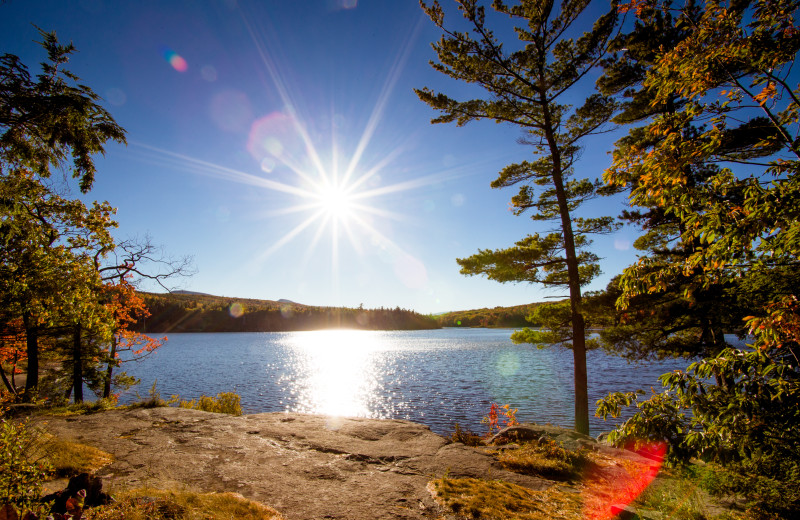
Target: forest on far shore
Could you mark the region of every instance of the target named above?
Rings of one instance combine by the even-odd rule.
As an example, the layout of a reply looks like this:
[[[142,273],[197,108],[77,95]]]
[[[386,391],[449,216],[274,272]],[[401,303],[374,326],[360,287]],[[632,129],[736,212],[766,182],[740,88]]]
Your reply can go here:
[[[148,317],[139,319],[133,327],[137,332],[148,333],[181,332],[268,332],[346,328],[369,330],[419,330],[452,327],[519,328],[542,326],[528,318],[533,317],[533,311],[545,302],[505,307],[484,308],[449,312],[431,316],[400,308],[380,308],[376,309],[314,306],[287,301],[233,298],[197,293],[158,293],[138,292],[150,313]]]
[[[532,317],[534,309],[544,304],[544,302],[535,303],[506,307],[498,307],[449,312],[436,315],[436,320],[441,327],[472,327],[505,328],[539,327],[543,324],[525,318]]]
[[[140,292],[140,296],[144,301],[150,316],[140,318],[132,327],[136,332],[149,333],[186,332],[275,332],[343,328],[373,330],[416,330],[441,328],[436,318],[397,307],[392,309],[382,308],[377,309],[326,307],[313,306],[283,301],[232,298],[201,294],[164,293],[164,294]]]

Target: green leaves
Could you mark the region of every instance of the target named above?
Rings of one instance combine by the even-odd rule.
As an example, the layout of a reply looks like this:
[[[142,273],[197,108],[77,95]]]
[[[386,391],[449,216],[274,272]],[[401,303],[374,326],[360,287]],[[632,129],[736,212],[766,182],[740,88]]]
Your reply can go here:
[[[614,41],[622,61],[607,60],[608,70],[600,84],[606,93],[620,93],[628,100],[619,121],[642,123],[617,143],[612,166],[604,175],[607,183],[628,189],[634,210],[624,216],[646,232],[634,245],[646,253],[608,288],[617,298],[616,322],[601,332],[606,347],[635,359],[663,355],[704,356],[683,371],[662,375],[663,392],[633,401],[631,395],[614,394],[598,404],[601,415],[619,413],[620,407],[635,404],[638,412],[612,435],[617,441],[666,440],[673,461],[684,462],[694,456],[725,465],[732,470],[719,490],[744,494],[771,511],[796,511],[800,498],[792,478],[800,472],[800,437],[797,432],[800,387],[797,288],[800,281],[798,209],[798,98],[788,76],[800,44],[796,23],[798,3],[782,0],[687,2],[676,11],[671,1],[650,0],[636,3],[637,22],[633,30]],[[726,344],[723,333],[755,334],[753,347],[735,349]]]
[[[35,456],[36,431],[26,422],[15,422],[10,419],[0,418],[0,504],[9,504],[24,514],[27,511],[34,509],[41,495],[42,485],[50,470],[49,465]]]
[[[0,328],[21,317],[24,322],[28,360],[27,398],[35,393],[38,382],[38,338],[52,328],[81,326],[87,335],[86,344],[98,351],[98,345],[112,336],[114,317],[99,296],[104,282],[98,269],[115,246],[111,231],[116,225],[113,219],[115,210],[107,203],[94,203],[88,207],[81,200],[64,198],[59,191],[62,186],[47,180],[54,168],[70,171],[84,194],[91,188],[95,175],[94,154],[103,152],[107,141],[125,142],[124,131],[98,102],[100,97],[64,68],[74,50],[72,44],[60,45],[55,35],[40,30],[41,44],[49,56],[35,80],[16,56],[5,54],[0,60]],[[80,367],[80,349],[75,348],[76,366]],[[78,373],[77,384],[82,385]]]
[[[559,233],[552,233],[542,237],[537,234],[528,236],[517,242],[513,248],[497,250],[481,250],[475,255],[457,261],[461,267],[461,273],[467,275],[483,275],[490,279],[502,282],[519,282],[540,283],[550,286],[567,285],[570,281],[566,278],[563,239]],[[588,283],[596,273],[593,267],[598,257],[586,251],[580,255],[581,264],[586,264],[580,280],[582,285]]]

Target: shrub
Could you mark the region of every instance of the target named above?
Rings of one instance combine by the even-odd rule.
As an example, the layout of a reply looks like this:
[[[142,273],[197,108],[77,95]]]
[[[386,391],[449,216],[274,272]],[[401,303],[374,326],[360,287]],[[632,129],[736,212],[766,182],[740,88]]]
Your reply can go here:
[[[458,423],[455,423],[454,429],[449,438],[454,442],[460,442],[468,446],[482,446],[484,443],[482,437],[479,435],[466,428],[462,428]]]
[[[238,416],[242,415],[241,402],[240,396],[234,392],[221,392],[215,397],[211,397],[202,395],[196,400],[187,401],[181,399],[178,404],[179,407],[217,413],[225,413]]]
[[[0,418],[0,507],[8,503],[21,512],[34,510],[41,495],[42,483],[50,471],[50,467],[44,460],[36,459],[34,446],[38,438],[38,433],[31,427],[27,421],[19,422],[9,419]]]
[[[797,484],[800,480],[800,467],[793,461],[774,456],[758,459],[750,459],[724,466],[712,463],[701,466],[692,466],[687,470],[692,479],[712,495],[719,497],[744,497],[749,500],[748,512],[752,519],[770,519],[776,515],[781,518],[792,519],[800,519],[800,511],[796,508],[800,500],[800,489]],[[771,477],[767,474],[781,474],[781,478]],[[769,470],[761,467],[769,465]]]

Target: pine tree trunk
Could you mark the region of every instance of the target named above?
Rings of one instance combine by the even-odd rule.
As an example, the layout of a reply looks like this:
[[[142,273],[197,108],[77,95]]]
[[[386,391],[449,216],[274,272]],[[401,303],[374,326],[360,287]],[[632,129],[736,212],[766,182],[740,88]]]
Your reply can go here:
[[[541,99],[546,124],[544,132],[549,145],[553,164],[552,178],[559,209],[566,262],[567,266],[572,328],[572,343],[574,370],[574,386],[575,430],[585,435],[589,434],[588,393],[585,334],[585,323],[581,308],[581,296],[580,278],[570,211],[564,184],[561,155],[546,97],[542,94]]]
[[[81,340],[81,327],[78,323],[74,328],[73,335],[73,376],[74,402],[79,403],[83,402],[83,396],[82,363]]]
[[[26,334],[26,344],[27,366],[25,389],[25,401],[31,401],[34,397],[38,386],[39,372],[38,328],[33,317],[27,311],[23,315],[23,323]]]

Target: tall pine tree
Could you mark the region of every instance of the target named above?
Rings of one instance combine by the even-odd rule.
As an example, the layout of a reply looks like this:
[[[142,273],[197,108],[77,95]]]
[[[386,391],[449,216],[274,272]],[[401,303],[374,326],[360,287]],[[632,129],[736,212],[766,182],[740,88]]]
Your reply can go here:
[[[524,132],[524,141],[532,146],[536,159],[510,165],[502,170],[491,186],[497,188],[519,185],[519,191],[511,201],[516,214],[530,213],[533,221],[555,221],[557,226],[545,235],[532,234],[504,250],[482,250],[468,258],[458,260],[463,274],[480,275],[502,282],[535,282],[550,287],[566,287],[569,292],[569,306],[553,306],[541,313],[551,326],[552,333],[543,335],[527,329],[512,338],[518,342],[561,342],[573,349],[575,396],[575,429],[585,434],[589,432],[585,326],[581,288],[599,273],[598,258],[586,249],[591,242],[587,234],[609,232],[613,227],[611,218],[576,218],[573,213],[581,204],[597,195],[599,183],[574,176],[574,169],[584,138],[598,131],[613,116],[614,104],[610,98],[597,94],[590,95],[581,106],[574,108],[564,98],[574,98],[578,89],[587,86],[587,76],[603,57],[617,19],[616,7],[597,19],[592,29],[576,39],[569,38],[589,15],[586,11],[591,1],[580,0],[557,3],[553,0],[525,0],[510,6],[498,0],[492,3],[493,10],[511,20],[518,42],[501,42],[487,24],[485,10],[476,0],[457,0],[458,8],[470,27],[470,32],[460,32],[446,26],[444,10],[437,1],[422,7],[444,34],[433,46],[439,60],[431,66],[449,77],[478,85],[487,92],[484,98],[459,101],[425,88],[416,91],[420,99],[442,113],[432,123],[454,122],[460,126],[474,120],[489,119],[519,126]]]

